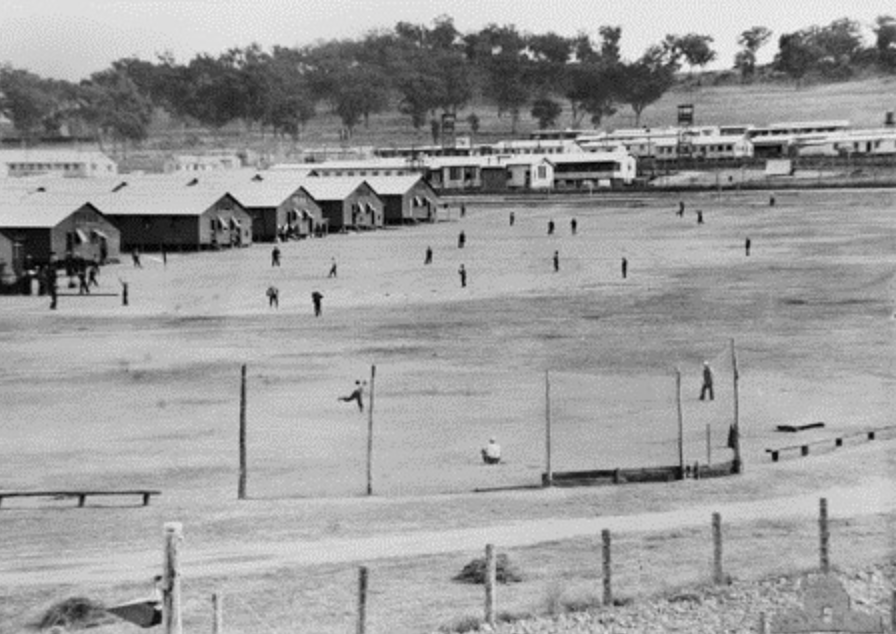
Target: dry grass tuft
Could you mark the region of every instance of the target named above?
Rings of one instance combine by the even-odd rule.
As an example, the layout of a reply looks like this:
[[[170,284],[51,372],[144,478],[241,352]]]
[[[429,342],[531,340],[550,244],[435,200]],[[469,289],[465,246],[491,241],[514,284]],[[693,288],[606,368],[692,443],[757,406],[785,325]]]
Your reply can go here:
[[[510,560],[506,554],[498,554],[496,557],[496,578],[497,582],[506,584],[522,582],[523,578],[521,571]],[[460,573],[453,578],[453,580],[464,583],[477,584],[484,584],[486,573],[486,562],[485,558],[477,558],[466,564]]]
[[[78,630],[98,626],[111,620],[102,605],[84,597],[71,597],[53,605],[47,610],[37,625],[37,629],[44,630],[55,628],[63,628],[67,630]]]

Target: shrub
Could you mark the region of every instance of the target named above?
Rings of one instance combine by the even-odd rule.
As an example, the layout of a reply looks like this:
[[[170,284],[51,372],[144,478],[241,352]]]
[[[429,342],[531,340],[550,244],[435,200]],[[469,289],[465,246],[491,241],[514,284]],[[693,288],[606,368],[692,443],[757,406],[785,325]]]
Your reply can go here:
[[[84,597],[72,597],[51,606],[45,613],[37,625],[38,629],[44,630],[53,628],[78,629],[83,629],[96,626],[111,620],[101,604]]]
[[[486,562],[485,557],[472,560],[465,566],[460,573],[453,578],[455,581],[474,584],[485,584]],[[498,554],[496,557],[496,580],[500,583],[511,583],[520,582],[524,579],[522,575],[515,565],[510,562],[509,557],[505,554]]]

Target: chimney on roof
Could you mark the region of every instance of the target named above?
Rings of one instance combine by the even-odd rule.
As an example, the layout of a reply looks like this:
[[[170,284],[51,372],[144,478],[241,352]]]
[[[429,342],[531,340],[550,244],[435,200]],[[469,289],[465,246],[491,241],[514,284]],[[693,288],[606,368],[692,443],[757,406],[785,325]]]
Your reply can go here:
[[[119,191],[128,185],[127,181],[123,181],[118,184],[112,189],[112,193],[115,193]]]
[[[189,187],[197,185],[199,182],[198,178],[194,178],[186,184]]]

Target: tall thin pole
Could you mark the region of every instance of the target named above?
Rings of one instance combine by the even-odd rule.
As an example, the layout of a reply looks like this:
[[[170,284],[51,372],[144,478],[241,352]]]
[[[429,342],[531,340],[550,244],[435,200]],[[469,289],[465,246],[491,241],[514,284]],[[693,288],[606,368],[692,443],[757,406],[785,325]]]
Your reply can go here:
[[[367,630],[367,608],[368,586],[368,578],[369,574],[367,566],[360,566],[359,571],[358,598],[357,634],[366,634]]]
[[[374,386],[376,366],[372,364],[371,368],[370,389],[370,395],[368,411],[368,429],[367,452],[367,495],[373,495],[372,480],[373,441],[373,420],[374,398]]]
[[[734,454],[733,467],[733,471],[738,474],[743,472],[743,465],[741,457],[739,418],[739,377],[736,353],[735,342],[734,338],[730,339],[733,380],[733,421],[734,437],[733,450]]]
[[[609,529],[602,529],[601,533],[602,541],[602,574],[603,596],[602,600],[604,606],[610,606],[613,604],[612,583],[611,537],[611,533]]]
[[[685,469],[683,430],[683,419],[681,397],[681,375],[680,371],[677,367],[675,370],[676,384],[676,404],[677,412],[678,434],[678,451],[679,455],[680,479],[684,479]]]
[[[820,543],[819,547],[820,557],[820,566],[822,573],[826,574],[830,572],[830,561],[829,548],[830,536],[828,522],[828,506],[826,498],[820,498],[819,505],[819,537]]]
[[[212,630],[213,634],[224,634],[223,615],[223,595],[219,593],[212,593],[213,619],[213,628]]]
[[[485,577],[485,622],[494,629],[496,621],[496,561],[495,546],[487,543],[485,551],[486,572]]]
[[[179,565],[179,545],[182,540],[182,524],[177,522],[169,522],[164,525],[164,556],[162,582],[162,626],[165,634],[183,634],[181,607],[181,587]]]
[[[238,499],[246,499],[247,472],[246,431],[246,408],[247,392],[246,379],[247,367],[244,363],[241,368],[240,410],[239,447],[239,468]]]
[[[546,462],[546,471],[544,483],[546,487],[552,486],[552,481],[553,477],[551,456],[552,452],[551,442],[552,438],[551,419],[550,392],[550,386],[549,371],[545,370],[545,440]]]

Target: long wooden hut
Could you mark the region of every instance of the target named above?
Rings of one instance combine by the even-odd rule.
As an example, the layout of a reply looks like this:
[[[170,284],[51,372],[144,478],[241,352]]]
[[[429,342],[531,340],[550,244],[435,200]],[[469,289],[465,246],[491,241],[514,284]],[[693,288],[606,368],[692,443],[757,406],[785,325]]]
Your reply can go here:
[[[0,234],[4,238],[0,242],[0,274],[7,283],[14,281],[39,267],[63,261],[68,258],[105,262],[118,260],[120,253],[120,233],[116,226],[95,206],[88,202],[75,203],[72,199],[37,195],[18,200],[0,200]]]
[[[122,188],[118,191],[97,197],[94,201],[107,217],[118,226],[121,233],[121,249],[126,250],[154,250],[163,248],[169,250],[194,250],[249,246],[252,242],[252,218],[231,194],[212,188],[199,187],[139,186]]]
[[[435,221],[440,197],[421,175],[417,174],[399,176],[374,176],[366,179],[368,183],[382,200],[384,207],[384,223],[389,224],[402,224],[426,221]]]
[[[366,181],[350,177],[309,177],[302,182],[303,188],[319,206],[331,232],[337,231],[371,229],[384,226],[383,202],[373,189]]]

